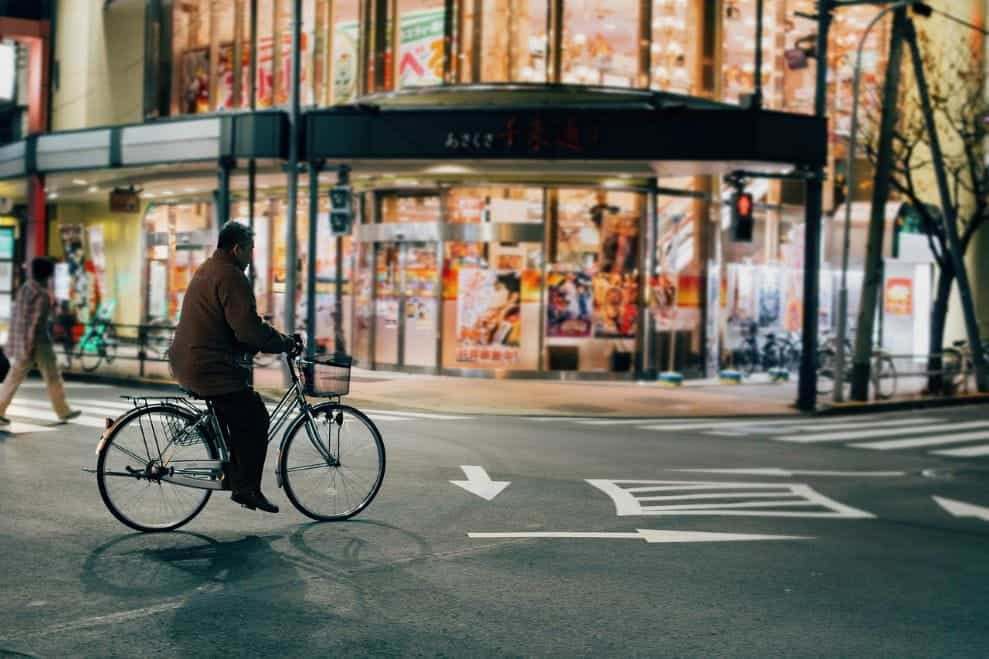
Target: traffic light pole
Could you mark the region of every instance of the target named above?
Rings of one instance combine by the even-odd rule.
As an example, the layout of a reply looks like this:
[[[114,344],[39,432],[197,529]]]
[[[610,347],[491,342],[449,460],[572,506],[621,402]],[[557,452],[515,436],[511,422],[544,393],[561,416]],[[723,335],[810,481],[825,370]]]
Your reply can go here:
[[[812,411],[816,408],[817,388],[817,354],[820,258],[823,193],[823,168],[816,166],[810,171],[806,186],[804,268],[802,323],[803,327],[802,346],[798,391],[797,408],[803,411]],[[832,4],[829,0],[819,0],[817,12],[818,25],[816,50],[817,62],[815,81],[815,117],[826,117],[828,63],[827,58],[828,37],[830,28]]]

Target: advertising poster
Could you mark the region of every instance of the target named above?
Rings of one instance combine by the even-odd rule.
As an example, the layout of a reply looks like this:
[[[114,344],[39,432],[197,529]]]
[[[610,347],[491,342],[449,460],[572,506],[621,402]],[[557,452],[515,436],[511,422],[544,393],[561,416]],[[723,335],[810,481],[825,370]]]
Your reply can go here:
[[[667,273],[661,273],[650,278],[650,287],[649,306],[655,320],[655,328],[659,331],[669,330],[673,328],[677,310],[676,304],[677,300],[677,278],[675,274]]]
[[[595,222],[600,227],[601,235],[600,252],[599,256],[600,272],[614,274],[627,274],[635,271],[638,260],[638,217],[627,215],[610,214],[603,217],[595,217]],[[592,208],[592,216],[596,216]]]
[[[413,326],[418,330],[432,330],[435,326],[435,299],[430,297],[411,297],[406,299],[406,326]]]
[[[96,227],[88,228],[89,247],[93,272],[96,284],[96,296],[101,302],[106,295],[107,290],[106,279],[106,265],[104,236],[102,227]]]
[[[399,66],[400,87],[438,85],[442,83],[444,39],[444,10],[440,8],[406,12],[401,16]]]
[[[333,41],[333,71],[332,87],[334,103],[348,103],[356,97],[358,74],[358,48],[359,26],[358,21],[336,22]]]
[[[234,108],[234,45],[229,43],[219,45],[219,52],[217,68],[217,83],[216,88],[217,98],[215,106],[217,110],[228,110]],[[244,88],[249,90],[249,86]]]
[[[781,288],[780,269],[761,265],[758,269],[759,289],[758,325],[763,328],[778,326],[781,320]]]
[[[376,313],[377,317],[382,320],[385,329],[397,329],[398,325],[399,309],[399,303],[397,298],[386,298],[384,299],[378,299]]]
[[[464,362],[484,361],[513,362],[518,361],[521,342],[521,310],[520,303],[521,277],[519,272],[475,269],[460,269],[459,274],[457,312],[457,361]]]
[[[209,112],[209,48],[196,48],[187,51],[180,56],[179,64],[181,73],[182,89],[182,108],[181,113],[189,114]]]
[[[60,225],[59,230],[65,261],[68,265],[70,283],[69,298],[69,306],[76,315],[79,322],[86,323],[95,311],[99,302],[95,278],[94,265],[87,258],[85,253],[84,230],[81,225]]]
[[[913,281],[908,278],[890,278],[886,280],[885,295],[885,309],[886,313],[894,315],[909,316],[913,315]]]
[[[579,272],[553,273],[548,274],[547,325],[547,337],[590,337],[593,321],[593,294],[590,274]]]
[[[598,338],[635,338],[638,312],[636,303],[638,287],[636,277],[630,274],[626,275],[600,273],[592,281],[594,309],[594,336]]]

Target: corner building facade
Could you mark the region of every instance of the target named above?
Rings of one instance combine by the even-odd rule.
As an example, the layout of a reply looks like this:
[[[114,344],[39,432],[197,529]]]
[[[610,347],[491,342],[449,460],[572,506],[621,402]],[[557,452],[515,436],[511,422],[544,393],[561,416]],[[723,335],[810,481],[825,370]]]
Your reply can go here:
[[[832,34],[829,123],[812,118],[814,62],[802,69],[787,68],[784,53],[816,28],[796,13],[814,10],[809,0],[765,0],[763,110],[744,110],[738,105],[754,88],[756,0],[301,0],[300,43],[303,152],[296,236],[287,236],[286,173],[293,28],[291,0],[150,0],[145,3],[115,3],[88,13],[93,23],[142,25],[146,40],[139,48],[97,28],[57,42],[59,60],[95,39],[143,72],[143,85],[127,87],[110,123],[55,100],[53,123],[61,129],[24,146],[35,158],[23,168],[43,171],[53,216],[48,234],[52,252],[59,254],[62,226],[99,226],[106,235],[128,236],[127,245],[104,240],[104,296],[127,299],[114,311],[121,323],[175,322],[190,274],[212,249],[217,228],[228,217],[253,224],[257,233],[256,290],[261,310],[280,321],[287,302],[305,319],[305,266],[310,248],[316,250],[316,338],[332,350],[336,264],[343,262],[343,336],[362,366],[489,376],[585,377],[646,377],[671,368],[699,378],[726,364],[753,322],[763,333],[801,331],[805,239],[802,181],[758,177],[827,167],[826,213],[838,209],[831,183],[840,176],[851,87],[841,68],[871,13],[867,8],[843,9]],[[329,231],[326,193],[340,164],[351,167],[358,220],[339,251]],[[757,203],[753,241],[733,242],[723,177],[744,170]],[[837,234],[825,219],[818,305],[822,330],[833,325]],[[132,185],[142,192],[135,215],[108,214],[105,199],[110,189]],[[879,84],[888,36],[881,25],[868,44],[867,84]],[[291,295],[285,290],[288,244],[296,240],[300,286]],[[247,166],[254,159],[258,172],[254,206],[247,203]],[[853,230],[864,234],[866,213],[856,207]],[[864,257],[864,243],[854,240],[853,265]],[[119,117],[120,108],[141,107],[140,116]],[[316,222],[317,240],[309,245],[309,222]]]

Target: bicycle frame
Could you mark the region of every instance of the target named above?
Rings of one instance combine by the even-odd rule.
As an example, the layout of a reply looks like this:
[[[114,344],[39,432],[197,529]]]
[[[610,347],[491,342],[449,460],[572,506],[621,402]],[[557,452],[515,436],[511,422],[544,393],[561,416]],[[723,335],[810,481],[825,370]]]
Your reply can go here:
[[[294,360],[287,360],[292,382],[291,386],[287,389],[271,414],[266,443],[271,443],[289,420],[304,416],[304,423],[308,437],[313,446],[329,465],[337,461],[327,447],[323,447],[315,430],[315,419],[312,414],[312,407],[306,398],[296,370]],[[218,439],[216,447],[219,453],[219,459],[198,461],[186,467],[187,471],[210,470],[214,475],[222,470],[222,465],[230,460],[230,452],[226,434],[210,401],[206,400],[207,408],[205,412],[189,402],[188,398],[172,397],[155,398],[140,398],[140,400],[159,400],[169,405],[195,412],[195,421],[184,430],[199,428],[208,422],[213,437]],[[162,459],[172,445],[181,438],[181,433],[172,437],[164,447],[156,447],[161,468],[166,472],[158,477],[161,481],[197,489],[223,489],[218,479],[206,481],[174,473],[174,466],[168,474],[169,464]],[[277,487],[283,488],[283,474],[276,472]],[[287,432],[282,436],[279,451],[284,450],[288,436]],[[98,455],[109,433],[105,433],[97,448]],[[298,408],[299,413],[292,417]]]

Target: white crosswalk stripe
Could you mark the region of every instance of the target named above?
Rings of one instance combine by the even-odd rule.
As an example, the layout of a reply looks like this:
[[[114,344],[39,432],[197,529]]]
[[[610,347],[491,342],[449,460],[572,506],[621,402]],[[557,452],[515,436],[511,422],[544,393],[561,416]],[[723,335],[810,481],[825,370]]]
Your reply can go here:
[[[931,451],[932,454],[953,457],[974,457],[989,456],[989,444],[985,444],[975,446],[941,450]]]
[[[947,427],[943,423],[935,425],[914,425],[913,427],[884,429],[885,425],[874,428],[852,431],[816,433],[803,433],[795,435],[788,435],[772,438],[778,441],[797,443],[842,442],[850,442],[858,440],[868,440],[874,438],[937,433],[943,433]],[[969,422],[950,425],[953,430],[964,430],[982,428],[989,428],[989,422]]]
[[[32,400],[29,404],[24,401],[16,401],[7,408],[7,416],[13,419],[18,417],[35,421],[46,421],[58,423],[60,419],[53,411],[44,409]],[[84,414],[70,421],[69,424],[100,428],[105,427],[105,419]],[[48,406],[47,401],[43,401],[42,404]]]
[[[929,436],[914,438],[851,444],[851,447],[876,450],[891,450],[905,448],[916,448],[921,447],[989,440],[989,432],[985,431],[956,434],[942,434],[938,436]],[[955,426],[949,426],[945,430],[952,431]]]

